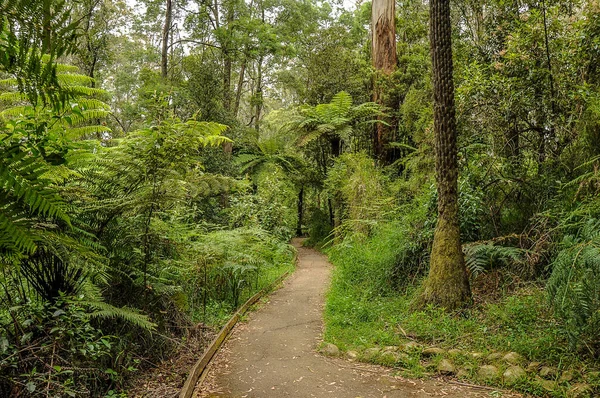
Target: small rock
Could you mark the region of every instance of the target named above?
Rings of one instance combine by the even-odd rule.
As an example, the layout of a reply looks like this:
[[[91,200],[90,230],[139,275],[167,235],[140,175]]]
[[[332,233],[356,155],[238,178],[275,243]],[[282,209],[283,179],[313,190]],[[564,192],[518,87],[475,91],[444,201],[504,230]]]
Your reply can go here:
[[[437,369],[440,374],[447,375],[451,375],[455,373],[456,371],[455,367],[450,361],[446,359],[442,359],[439,363],[437,367]]]
[[[539,362],[530,362],[528,366],[527,367],[527,372],[534,373],[538,373],[536,372],[540,369],[541,363]]]
[[[556,370],[552,368],[547,366],[543,366],[540,370],[538,375],[546,379],[555,379],[557,374],[557,372]]]
[[[340,351],[338,347],[334,344],[330,343],[327,343],[321,350],[322,353],[328,356],[338,356],[340,355]]]
[[[422,352],[422,356],[427,357],[431,357],[437,355],[441,355],[445,354],[446,351],[440,348],[436,347],[431,347],[424,349]]]
[[[546,391],[549,392],[554,392],[558,388],[558,384],[555,382],[550,380],[546,380],[539,377],[536,377],[536,383]]]
[[[461,369],[457,372],[456,377],[460,379],[464,379],[469,378],[470,374],[466,369]]]
[[[484,365],[479,368],[478,373],[478,377],[483,380],[487,380],[494,379],[498,377],[499,371],[497,367],[492,365]]]
[[[358,357],[358,353],[355,351],[351,350],[346,352],[346,357],[351,360],[356,360]]]
[[[420,344],[413,341],[409,341],[405,343],[404,343],[402,347],[402,350],[405,351],[413,351],[418,349],[422,347],[421,346]]]
[[[577,383],[572,385],[570,389],[568,390],[567,395],[570,398],[587,398],[592,397],[592,389],[590,385],[583,383]]]
[[[510,364],[515,365],[521,364],[524,360],[524,358],[519,354],[515,352],[510,352],[503,356],[503,360]]]
[[[399,348],[396,346],[387,346],[383,348],[384,353],[385,352],[394,352],[398,351]]]
[[[457,356],[462,354],[462,351],[459,349],[450,349],[449,351],[448,349],[448,354],[452,356]]]
[[[471,355],[470,356],[475,359],[480,358],[484,357],[483,356],[483,353],[479,352],[473,352],[469,354]]]
[[[527,377],[525,370],[522,367],[514,365],[507,368],[503,375],[504,381],[510,384],[513,384],[518,381]]]
[[[559,382],[569,382],[573,380],[575,376],[575,374],[573,371],[569,370],[567,370],[562,373],[559,379]]]
[[[490,361],[496,361],[502,358],[503,356],[503,354],[498,352],[493,352],[487,356],[487,360]]]
[[[363,355],[365,359],[369,360],[373,359],[379,355],[380,353],[380,349],[376,347],[372,348],[368,348],[370,349],[365,350]]]
[[[400,357],[398,353],[390,351],[383,351],[379,357],[379,361],[384,364],[389,365],[393,365],[400,361]]]
[[[474,367],[475,368],[477,367],[475,366],[471,363],[467,363],[463,365],[463,368],[466,370],[470,372],[473,371]]]

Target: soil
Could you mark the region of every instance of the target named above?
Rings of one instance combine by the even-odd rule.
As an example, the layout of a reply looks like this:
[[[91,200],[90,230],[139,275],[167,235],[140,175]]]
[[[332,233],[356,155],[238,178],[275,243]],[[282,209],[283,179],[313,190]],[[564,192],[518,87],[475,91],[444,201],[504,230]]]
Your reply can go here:
[[[448,380],[439,379],[413,380],[395,376],[392,369],[321,356],[316,350],[322,340],[324,300],[331,274],[331,266],[324,255],[312,249],[303,247],[298,239],[292,243],[298,248],[298,263],[296,272],[285,281],[283,287],[272,294],[267,302],[257,311],[250,314],[246,323],[237,326],[228,340],[212,362],[208,375],[201,387],[195,391],[195,397],[242,397],[253,398],[284,397],[383,398],[418,397],[442,397],[457,398],[462,397],[519,396],[489,389],[460,385]]]
[[[185,339],[171,340],[179,346],[164,360],[158,364],[142,363],[146,368],[140,371],[137,376],[130,380],[128,386],[127,396],[133,398],[174,398],[178,396],[180,391],[183,386],[189,371],[198,359],[198,353],[202,353],[217,334],[218,330],[204,326],[200,324],[195,327],[187,331],[187,335]]]

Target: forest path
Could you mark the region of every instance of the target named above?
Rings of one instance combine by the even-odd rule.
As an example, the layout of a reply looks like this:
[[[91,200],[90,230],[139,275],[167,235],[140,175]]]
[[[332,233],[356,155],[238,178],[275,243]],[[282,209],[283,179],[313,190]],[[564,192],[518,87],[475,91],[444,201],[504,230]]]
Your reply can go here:
[[[216,356],[203,386],[203,391],[196,391],[196,397],[254,397],[258,398],[277,397],[299,397],[365,398],[370,397],[386,398],[443,396],[452,398],[467,397],[490,397],[489,392],[446,383],[436,380],[411,380],[393,376],[390,369],[325,357],[316,352],[316,348],[321,340],[323,324],[322,317],[326,291],[330,280],[331,266],[324,255],[312,249],[302,247],[299,238],[292,242],[298,250],[298,262],[296,271],[284,283],[283,287],[270,295],[269,301],[257,311],[249,314],[248,321],[237,326],[227,342]]]

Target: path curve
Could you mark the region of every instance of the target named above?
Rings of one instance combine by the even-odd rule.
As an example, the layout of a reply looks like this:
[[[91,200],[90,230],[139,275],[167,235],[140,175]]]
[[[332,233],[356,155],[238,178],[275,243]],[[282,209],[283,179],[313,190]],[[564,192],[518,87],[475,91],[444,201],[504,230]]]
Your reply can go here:
[[[264,398],[299,397],[365,398],[370,397],[391,398],[444,396],[452,398],[467,397],[490,397],[489,392],[445,383],[438,380],[411,380],[391,375],[391,369],[324,357],[315,350],[321,340],[323,324],[322,317],[324,298],[330,279],[331,267],[324,255],[312,249],[302,247],[297,239],[292,242],[298,250],[298,262],[296,271],[284,282],[284,286],[271,295],[268,303],[249,315],[247,322],[238,325],[227,342],[217,355],[203,386],[203,391],[196,391],[196,397],[231,397]]]

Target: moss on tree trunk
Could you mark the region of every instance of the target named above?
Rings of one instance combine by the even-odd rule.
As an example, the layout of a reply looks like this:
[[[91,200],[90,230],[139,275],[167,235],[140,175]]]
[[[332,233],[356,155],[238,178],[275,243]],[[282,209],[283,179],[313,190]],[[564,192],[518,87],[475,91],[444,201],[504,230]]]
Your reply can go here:
[[[430,270],[421,295],[417,301],[419,305],[433,304],[452,310],[460,307],[471,301],[470,288],[461,246],[458,216],[458,173],[454,95],[451,35],[450,5],[448,0],[431,0],[430,5],[430,33],[434,94],[434,118],[436,179],[438,192],[438,217],[430,261]]]

